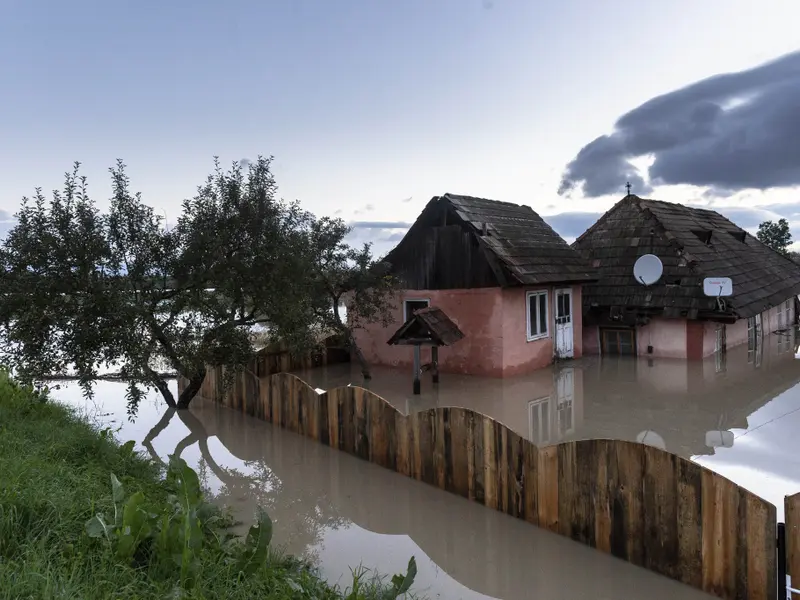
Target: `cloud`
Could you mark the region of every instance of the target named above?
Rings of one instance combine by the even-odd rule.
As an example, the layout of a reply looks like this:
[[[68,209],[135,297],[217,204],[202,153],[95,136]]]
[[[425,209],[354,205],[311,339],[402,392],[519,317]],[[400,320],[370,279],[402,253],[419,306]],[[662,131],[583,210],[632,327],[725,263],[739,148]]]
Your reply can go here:
[[[403,221],[355,221],[348,224],[354,229],[408,229],[411,225],[411,223]]]
[[[800,186],[800,51],[748,70],[715,76],[652,99],[619,118],[612,134],[599,137],[583,147],[565,169],[558,193],[563,195],[581,187],[585,196],[592,197],[621,193],[629,180],[636,194],[648,194],[654,185],[687,184],[712,188],[718,197],[749,189]],[[653,162],[645,173],[629,162],[638,157],[650,157]]]
[[[712,209],[717,211],[743,229],[755,231],[762,222],[769,220],[775,221],[781,218],[785,218],[793,225],[792,229],[798,232],[797,236],[800,240],[800,202],[749,207],[716,206]],[[581,235],[601,217],[603,213],[583,212],[565,212],[554,215],[544,216],[543,219],[562,237],[568,240],[573,239]]]

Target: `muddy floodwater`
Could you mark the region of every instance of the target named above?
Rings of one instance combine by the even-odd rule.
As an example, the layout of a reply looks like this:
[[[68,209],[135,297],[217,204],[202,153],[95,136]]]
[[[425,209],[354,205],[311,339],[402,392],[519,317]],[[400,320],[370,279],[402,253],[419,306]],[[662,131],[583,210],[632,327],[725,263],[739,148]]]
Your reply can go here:
[[[210,496],[248,524],[259,505],[266,508],[274,521],[276,543],[315,562],[329,581],[348,584],[351,569],[361,565],[388,575],[402,571],[412,555],[420,568],[414,591],[429,598],[463,599],[582,598],[702,599],[707,595],[533,526],[202,399],[195,400],[190,411],[170,414],[156,394],[144,400],[134,421],[127,420],[123,383],[98,383],[94,401],[85,401],[76,384],[61,385],[55,396],[85,412],[99,423],[114,427],[120,440],[136,439],[138,448],[160,461],[177,452],[198,471]],[[489,414],[538,444],[545,445],[572,439],[613,438],[643,441],[700,462],[776,504],[782,519],[782,496],[800,491],[800,465],[794,433],[800,429],[800,360],[795,360],[794,345],[768,335],[761,349],[731,348],[725,355],[701,362],[590,358],[569,362],[524,378],[493,380],[443,375],[437,389],[424,378],[422,396],[412,396],[410,373],[377,368],[369,387],[405,412],[437,406],[464,406]],[[357,371],[346,364],[301,373],[312,386],[323,388],[362,383]]]

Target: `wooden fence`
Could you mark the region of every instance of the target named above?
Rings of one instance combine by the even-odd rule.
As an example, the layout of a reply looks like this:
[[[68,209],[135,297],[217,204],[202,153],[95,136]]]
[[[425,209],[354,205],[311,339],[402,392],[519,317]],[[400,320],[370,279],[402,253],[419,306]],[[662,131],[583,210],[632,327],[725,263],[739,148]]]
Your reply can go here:
[[[280,373],[261,379],[242,372],[226,394],[218,393],[217,372],[212,372],[207,386],[210,397],[228,406],[372,462],[501,511],[725,599],[773,600],[777,594],[776,551],[776,508],[763,499],[695,463],[648,445],[616,440],[572,441],[540,449],[490,417],[464,408],[437,408],[404,416],[382,398],[360,387],[339,387],[320,394],[293,374]]]

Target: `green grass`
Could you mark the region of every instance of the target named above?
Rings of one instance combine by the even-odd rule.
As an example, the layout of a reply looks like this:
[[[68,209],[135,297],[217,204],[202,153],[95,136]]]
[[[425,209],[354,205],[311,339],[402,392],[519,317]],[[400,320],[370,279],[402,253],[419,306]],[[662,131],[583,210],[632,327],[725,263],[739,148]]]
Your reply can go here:
[[[310,567],[288,556],[251,544],[230,539],[219,516],[197,527],[197,538],[189,530],[191,523],[199,523],[201,498],[180,508],[186,476],[165,477],[158,466],[133,451],[130,445],[120,446],[108,430],[99,431],[75,413],[28,388],[21,387],[0,370],[0,600],[99,599],[231,599],[270,598],[334,600],[380,600],[397,597],[391,586],[362,572],[347,591],[328,586]],[[140,541],[132,557],[121,560],[119,550],[124,531],[120,528],[99,537],[89,537],[86,524],[99,512],[113,517],[115,509],[111,486],[112,472],[123,485],[125,498],[118,497],[118,508],[136,498],[145,500],[140,515],[156,524],[167,518],[174,520],[178,557],[159,552],[156,533]],[[184,550],[192,563],[192,578],[181,578],[180,543],[191,538]],[[258,558],[245,576],[240,566],[246,558]]]

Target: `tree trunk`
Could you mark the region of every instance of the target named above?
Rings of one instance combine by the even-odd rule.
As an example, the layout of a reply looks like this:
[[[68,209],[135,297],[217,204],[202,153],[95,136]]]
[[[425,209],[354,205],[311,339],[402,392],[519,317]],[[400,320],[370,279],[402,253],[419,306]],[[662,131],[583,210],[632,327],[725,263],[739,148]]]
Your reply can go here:
[[[177,407],[179,410],[188,409],[190,403],[200,390],[204,381],[206,374],[205,366],[201,371],[196,372],[189,377],[189,382],[186,388],[181,392],[177,403]]]
[[[342,321],[339,311],[338,297],[333,297],[333,311],[336,324],[345,335],[346,341],[350,351],[355,355],[361,368],[362,374],[365,380],[372,380],[370,367],[356,340],[351,328]]]
[[[164,397],[165,401],[170,408],[176,408],[176,402],[168,384],[162,376],[150,367],[145,367],[145,371],[151,381]]]
[[[370,366],[358,344],[352,332],[348,328],[347,333],[349,346],[356,358],[360,366],[362,374],[365,380],[372,380]]]

